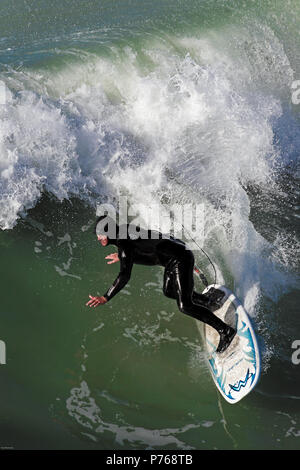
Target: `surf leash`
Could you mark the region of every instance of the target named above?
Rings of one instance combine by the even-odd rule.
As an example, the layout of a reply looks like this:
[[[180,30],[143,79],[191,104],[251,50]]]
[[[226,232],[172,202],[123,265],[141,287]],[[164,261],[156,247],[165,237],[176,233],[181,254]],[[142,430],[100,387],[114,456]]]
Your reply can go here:
[[[181,224],[184,231],[186,231],[189,235],[191,239],[198,247],[207,258],[212,267],[214,271],[214,278],[215,276],[214,284],[217,284],[217,275],[216,270],[214,264],[211,260],[209,256],[205,251],[205,250],[201,248],[198,244],[193,238],[187,229]],[[208,287],[209,284],[207,278],[197,265],[195,265],[194,269],[195,273],[199,276],[202,282],[205,286],[206,287]]]

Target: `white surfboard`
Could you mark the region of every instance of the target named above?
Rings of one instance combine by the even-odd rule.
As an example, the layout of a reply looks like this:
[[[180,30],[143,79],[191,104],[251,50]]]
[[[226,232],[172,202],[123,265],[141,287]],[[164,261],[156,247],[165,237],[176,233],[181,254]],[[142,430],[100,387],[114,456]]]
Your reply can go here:
[[[202,330],[207,356],[208,365],[213,379],[218,389],[227,402],[233,404],[238,402],[250,392],[255,386],[259,378],[260,372],[260,358],[259,351],[255,335],[248,316],[243,306],[234,293],[224,286],[214,284],[207,287],[202,293],[206,293],[212,286],[216,289],[222,290],[225,294],[220,303],[221,307],[213,312],[227,324],[235,328],[237,333],[228,348],[222,353],[215,353],[219,343],[219,334],[211,327],[205,324],[197,323]]]

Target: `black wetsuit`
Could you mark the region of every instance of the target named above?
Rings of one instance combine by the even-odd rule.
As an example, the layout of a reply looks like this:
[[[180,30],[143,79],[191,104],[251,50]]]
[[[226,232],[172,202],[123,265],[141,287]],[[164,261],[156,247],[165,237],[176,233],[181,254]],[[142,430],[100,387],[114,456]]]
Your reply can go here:
[[[159,265],[165,268],[164,274],[163,293],[168,297],[176,299],[179,310],[184,313],[211,326],[217,330],[221,336],[226,333],[228,326],[210,311],[205,305],[208,301],[207,297],[194,291],[194,282],[193,278],[194,266],[194,256],[191,250],[189,250],[183,241],[170,237],[165,236],[158,232],[141,230],[139,237],[133,236],[122,239],[118,238],[114,239],[109,238],[109,244],[113,244],[117,246],[120,263],[120,273],[112,285],[104,295],[109,302],[128,282],[131,276],[132,268],[134,264],[148,265]],[[156,239],[153,239],[153,234],[155,234]]]

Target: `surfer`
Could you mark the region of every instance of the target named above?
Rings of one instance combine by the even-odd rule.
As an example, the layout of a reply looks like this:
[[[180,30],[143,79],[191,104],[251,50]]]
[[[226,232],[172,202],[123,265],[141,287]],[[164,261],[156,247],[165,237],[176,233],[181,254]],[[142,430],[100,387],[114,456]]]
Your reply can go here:
[[[115,245],[119,252],[107,255],[108,265],[120,261],[120,271],[118,276],[111,286],[103,296],[95,296],[89,295],[90,299],[86,305],[90,307],[95,307],[106,303],[114,297],[128,282],[131,276],[133,264],[150,265],[159,265],[165,268],[164,272],[163,291],[164,295],[177,301],[178,308],[182,312],[213,327],[220,334],[220,339],[217,352],[221,353],[225,351],[233,339],[236,333],[235,329],[226,324],[210,310],[218,306],[219,290],[211,289],[208,295],[195,292],[193,279],[194,263],[194,256],[183,241],[150,230],[146,230],[128,225],[122,227],[122,237],[119,236],[121,227],[116,224],[114,220],[106,216],[100,216],[97,221],[95,231],[98,240],[102,246]],[[109,224],[114,224],[114,236],[107,236]],[[127,235],[125,239],[124,235],[124,227]]]

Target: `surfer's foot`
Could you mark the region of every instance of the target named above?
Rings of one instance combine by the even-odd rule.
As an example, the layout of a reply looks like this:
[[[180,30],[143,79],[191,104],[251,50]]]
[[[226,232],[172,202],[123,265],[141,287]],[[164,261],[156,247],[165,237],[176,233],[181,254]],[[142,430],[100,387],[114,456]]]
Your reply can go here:
[[[211,287],[207,293],[208,294],[206,294],[211,302],[220,303],[223,298],[225,295],[225,294],[222,290],[216,289],[212,287]]]
[[[204,306],[212,311],[219,309],[222,305],[222,299],[225,295],[225,293],[219,289],[211,288],[210,289],[207,293],[202,295],[203,299],[202,303]]]
[[[222,353],[228,348],[236,334],[236,330],[228,325],[224,329],[223,331],[219,332],[220,336],[220,339],[218,347],[216,351],[218,353]]]

